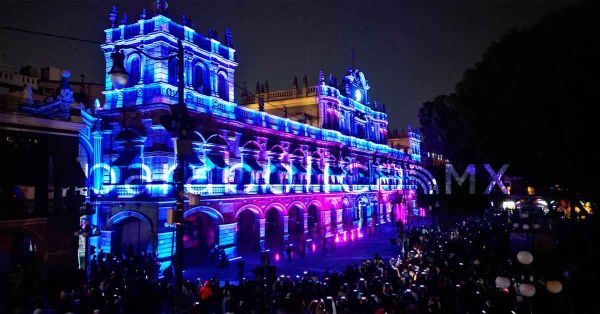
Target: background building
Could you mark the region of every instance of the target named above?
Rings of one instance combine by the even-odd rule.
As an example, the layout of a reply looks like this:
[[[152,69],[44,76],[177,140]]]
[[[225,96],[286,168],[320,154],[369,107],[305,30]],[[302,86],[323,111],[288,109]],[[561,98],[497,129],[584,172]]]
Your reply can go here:
[[[49,66],[44,68],[39,68],[31,66],[26,66],[19,69],[13,66],[0,64],[0,96],[1,102],[5,111],[16,111],[20,105],[28,103],[52,101],[58,94],[61,88],[62,77],[64,69]],[[97,99],[102,102],[103,96],[104,84],[93,83],[85,81],[85,76],[81,75],[79,81],[74,82],[70,81],[70,88],[73,92],[74,105],[71,114],[74,116],[79,116],[79,103],[90,105]],[[11,105],[11,109],[6,107]]]
[[[79,229],[80,209],[84,196],[76,197],[86,191],[86,167],[89,161],[80,159],[80,140],[79,133],[84,127],[79,116],[70,116],[71,108],[78,108],[82,105],[74,101],[73,94],[68,82],[68,72],[63,72],[59,89],[51,100],[37,101],[38,97],[20,98],[28,101],[17,103],[17,98],[0,98],[0,148],[3,153],[4,169],[0,178],[0,298],[18,304],[25,301],[19,298],[43,288],[43,282],[76,277],[64,275],[69,271],[75,270],[78,266],[76,255],[78,244],[77,237],[73,235]],[[12,81],[2,83],[18,92],[19,81],[33,87],[38,79],[13,73]],[[21,84],[21,90],[27,88]]]

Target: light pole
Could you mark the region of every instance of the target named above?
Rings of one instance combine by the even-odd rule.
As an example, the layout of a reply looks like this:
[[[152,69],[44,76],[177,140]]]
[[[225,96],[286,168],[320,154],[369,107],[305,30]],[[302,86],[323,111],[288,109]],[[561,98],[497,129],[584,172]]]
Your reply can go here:
[[[163,57],[154,57],[148,54],[138,47],[129,45],[115,45],[114,51],[111,55],[113,65],[109,73],[112,84],[118,87],[122,87],[127,83],[128,75],[124,65],[124,54],[121,49],[133,49],[150,59],[160,61],[170,60],[174,58],[178,59],[178,79],[177,90],[178,100],[175,106],[171,106],[171,114],[162,116],[160,118],[161,123],[167,131],[172,131],[176,140],[175,151],[176,155],[177,165],[174,175],[174,181],[176,194],[175,225],[176,238],[175,243],[175,253],[172,257],[172,263],[174,271],[175,287],[175,306],[182,305],[181,290],[183,279],[183,223],[184,201],[185,160],[184,155],[191,151],[191,141],[188,133],[194,129],[184,101],[184,52],[182,40],[178,39],[176,53]]]

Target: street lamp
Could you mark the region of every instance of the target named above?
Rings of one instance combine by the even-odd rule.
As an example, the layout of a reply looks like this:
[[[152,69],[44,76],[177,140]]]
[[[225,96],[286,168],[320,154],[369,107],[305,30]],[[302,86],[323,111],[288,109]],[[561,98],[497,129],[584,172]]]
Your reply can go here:
[[[115,51],[111,54],[111,58],[113,62],[113,65],[111,69],[108,73],[112,84],[117,87],[122,87],[126,85],[129,76],[124,66],[124,53],[119,49],[118,51],[116,46]]]
[[[185,161],[184,154],[191,152],[191,143],[188,133],[193,130],[193,124],[189,117],[187,109],[184,100],[184,52],[182,40],[178,39],[176,53],[163,57],[155,57],[148,54],[138,47],[129,45],[116,45],[111,56],[114,65],[108,73],[112,82],[115,87],[120,88],[126,85],[129,76],[124,65],[124,54],[121,49],[133,49],[150,59],[158,61],[172,60],[175,57],[178,61],[177,91],[178,99],[176,106],[171,106],[171,115],[160,116],[160,121],[167,131],[172,131],[176,139],[176,154],[177,166],[174,175],[176,194],[175,214],[176,248],[175,253],[172,257],[172,263],[175,274],[174,275],[176,291],[175,296],[176,297],[175,304],[180,305],[182,301],[181,293],[183,280],[183,223],[184,201],[184,179]]]

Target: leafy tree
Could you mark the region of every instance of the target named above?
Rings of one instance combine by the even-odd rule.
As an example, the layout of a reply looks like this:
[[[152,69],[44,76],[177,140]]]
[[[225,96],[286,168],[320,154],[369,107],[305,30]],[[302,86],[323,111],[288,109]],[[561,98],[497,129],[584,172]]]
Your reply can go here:
[[[598,117],[596,108],[600,94],[600,46],[598,40],[600,33],[599,5],[593,1],[573,5],[548,15],[532,28],[510,30],[497,42],[492,43],[477,64],[466,72],[456,86],[454,94],[438,96],[431,101],[424,103],[419,112],[425,149],[448,156],[453,163],[485,162],[498,164],[511,163],[511,173],[522,174],[534,183],[545,185],[560,184],[594,197],[600,160],[593,148],[596,142]]]

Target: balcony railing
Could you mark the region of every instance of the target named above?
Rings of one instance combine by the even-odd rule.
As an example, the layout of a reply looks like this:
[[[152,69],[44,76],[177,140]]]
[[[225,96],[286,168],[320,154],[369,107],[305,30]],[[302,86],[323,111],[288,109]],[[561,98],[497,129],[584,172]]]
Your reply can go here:
[[[303,193],[305,191],[304,187],[306,186],[299,184],[294,184],[293,186],[292,184],[292,189],[294,192],[295,193]]]
[[[342,185],[336,184],[331,184],[333,185],[329,185],[329,192],[341,192],[342,190]]]
[[[284,185],[279,184],[277,185],[270,185],[270,189],[271,193],[276,194],[283,194],[284,192]]]
[[[186,184],[185,189],[187,193],[203,196],[228,195],[254,195],[259,194],[318,193],[352,192],[385,191],[394,191],[402,188],[402,185],[353,185],[333,184],[329,185],[313,184],[308,185],[296,184],[276,184],[268,185],[248,184],[241,188],[236,184]],[[169,184],[157,184],[135,185],[132,184],[128,185],[107,185],[102,188],[103,194],[113,195],[119,198],[130,198],[142,196],[153,197],[164,197],[172,194],[173,190],[173,186]],[[415,187],[407,186],[409,189]]]

